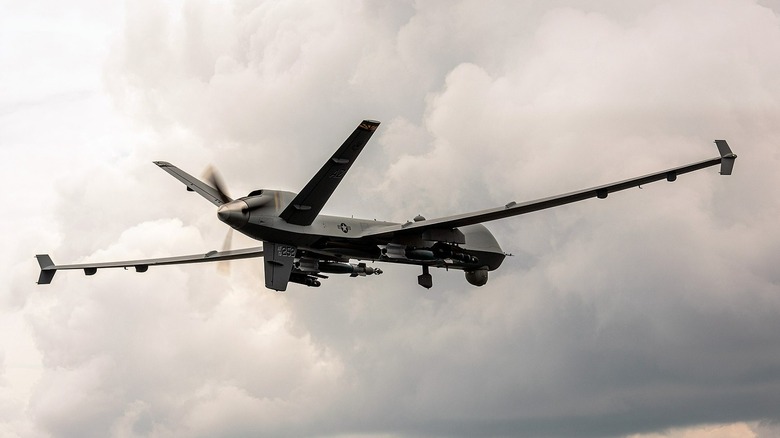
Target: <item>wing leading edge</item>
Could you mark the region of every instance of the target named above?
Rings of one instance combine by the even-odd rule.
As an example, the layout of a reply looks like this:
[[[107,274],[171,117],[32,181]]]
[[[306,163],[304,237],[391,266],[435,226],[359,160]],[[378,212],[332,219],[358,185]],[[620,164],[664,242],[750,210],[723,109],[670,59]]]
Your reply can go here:
[[[364,120],[354,131],[280,215],[286,222],[297,225],[308,225],[312,223],[362,150],[379,125],[379,121]]]
[[[57,270],[68,270],[83,269],[86,275],[94,275],[98,269],[107,268],[135,268],[136,272],[146,272],[149,266],[154,266],[211,262],[261,257],[264,253],[263,248],[258,247],[226,251],[212,251],[204,254],[200,254],[159,258],[124,261],[94,263],[59,265],[55,265],[49,255],[36,255],[41,271],[37,284],[50,284]]]
[[[592,198],[606,198],[608,194],[661,180],[675,181],[678,175],[684,174],[721,164],[721,175],[730,175],[737,156],[733,153],[725,140],[715,140],[721,155],[718,157],[625,180],[568,193],[522,203],[510,202],[505,206],[468,213],[404,224],[378,228],[362,235],[362,237],[376,237],[386,239],[395,235],[418,234],[427,230],[446,230],[514,216],[559,206]]]

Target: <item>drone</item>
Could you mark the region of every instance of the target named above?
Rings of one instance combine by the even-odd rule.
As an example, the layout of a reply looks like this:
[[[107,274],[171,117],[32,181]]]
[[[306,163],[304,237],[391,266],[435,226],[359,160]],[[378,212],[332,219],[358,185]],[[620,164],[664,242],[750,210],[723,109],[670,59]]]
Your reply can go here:
[[[156,165],[184,184],[187,190],[198,194],[216,206],[218,219],[244,235],[262,242],[262,246],[234,250],[212,251],[203,254],[125,261],[56,265],[48,254],[36,255],[41,270],[37,284],[49,284],[58,270],[83,270],[86,275],[94,275],[99,268],[134,268],[136,272],[146,272],[150,266],[200,263],[264,257],[265,287],[277,291],[285,291],[290,282],[316,288],[330,274],[344,274],[354,278],[381,274],[382,270],[366,263],[381,262],[421,266],[422,272],[417,278],[419,286],[429,289],[433,284],[430,267],[464,271],[467,282],[475,286],[484,286],[488,280],[488,273],[500,267],[506,256],[493,235],[482,223],[524,214],[594,198],[604,199],[611,193],[662,180],[673,182],[680,175],[720,164],[720,175],[731,175],[736,157],[725,140],[714,140],[719,152],[717,157],[621,181],[522,203],[513,202],[494,208],[428,220],[420,215],[410,221],[400,223],[319,214],[381,123],[364,119],[299,193],[265,189],[253,191],[246,196],[234,199],[228,195],[224,184],[215,172],[210,172],[203,182],[168,162],[155,160]]]

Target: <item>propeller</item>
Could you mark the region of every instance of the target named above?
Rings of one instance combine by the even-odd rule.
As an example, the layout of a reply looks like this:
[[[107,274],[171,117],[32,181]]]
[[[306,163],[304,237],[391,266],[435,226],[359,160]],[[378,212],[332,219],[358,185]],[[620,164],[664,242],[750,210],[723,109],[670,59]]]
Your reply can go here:
[[[212,187],[216,190],[223,204],[231,202],[232,198],[228,194],[226,184],[215,167],[210,165],[204,172],[203,179]],[[233,228],[230,227],[225,237],[222,248],[222,252],[231,250],[232,244]],[[229,274],[230,270],[230,265],[229,261],[221,261],[217,263],[217,269],[224,274]]]
[[[232,201],[232,199],[227,193],[226,185],[224,181],[220,175],[217,171],[213,166],[209,166],[205,171],[203,177],[209,185],[216,189],[220,198],[223,203],[227,203]]]
[[[229,228],[223,243],[222,251],[224,252],[230,250],[232,245],[233,227]],[[230,274],[230,260],[225,260],[217,262],[217,268],[219,272],[226,275]]]

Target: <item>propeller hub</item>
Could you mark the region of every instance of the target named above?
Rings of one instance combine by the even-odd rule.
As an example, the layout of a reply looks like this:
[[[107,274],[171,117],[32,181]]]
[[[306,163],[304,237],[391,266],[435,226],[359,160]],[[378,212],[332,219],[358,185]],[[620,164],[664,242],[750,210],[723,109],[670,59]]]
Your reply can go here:
[[[220,220],[234,228],[240,228],[247,224],[249,217],[249,209],[247,203],[241,200],[235,200],[221,205],[218,209],[217,215]]]

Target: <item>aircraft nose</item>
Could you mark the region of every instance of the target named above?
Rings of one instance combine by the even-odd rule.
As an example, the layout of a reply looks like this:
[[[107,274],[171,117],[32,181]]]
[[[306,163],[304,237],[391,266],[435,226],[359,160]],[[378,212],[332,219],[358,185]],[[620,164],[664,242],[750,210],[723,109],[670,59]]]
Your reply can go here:
[[[239,228],[243,226],[247,223],[249,218],[248,205],[243,201],[233,201],[222,205],[218,209],[217,215],[220,220],[235,228]]]

